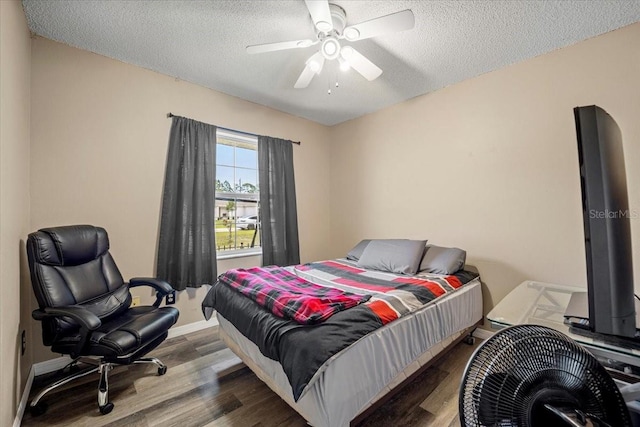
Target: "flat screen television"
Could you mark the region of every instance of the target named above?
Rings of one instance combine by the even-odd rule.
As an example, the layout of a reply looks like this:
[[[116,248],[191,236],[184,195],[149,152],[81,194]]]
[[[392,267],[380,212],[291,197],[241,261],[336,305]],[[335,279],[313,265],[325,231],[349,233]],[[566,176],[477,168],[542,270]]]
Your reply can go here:
[[[636,340],[636,300],[634,291],[629,207],[621,132],[615,120],[604,110],[596,105],[574,108],[578,147],[587,273],[587,294],[577,293],[573,295],[566,314],[571,315],[570,311],[581,305],[588,305],[588,322],[573,325],[572,332],[600,335],[604,338],[615,337],[616,344],[638,346],[640,340]]]

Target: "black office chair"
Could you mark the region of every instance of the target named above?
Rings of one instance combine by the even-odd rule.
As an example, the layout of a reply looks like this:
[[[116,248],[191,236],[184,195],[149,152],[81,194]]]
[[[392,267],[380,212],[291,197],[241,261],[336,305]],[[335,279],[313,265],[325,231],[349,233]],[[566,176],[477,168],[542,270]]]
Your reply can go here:
[[[76,225],[42,229],[28,235],[27,250],[32,284],[39,306],[32,314],[33,318],[42,322],[43,343],[56,353],[69,354],[73,360],[68,366],[81,362],[90,364],[90,369],[75,373],[48,386],[31,401],[30,410],[34,416],[44,413],[48,407],[41,400],[46,393],[73,380],[94,372],[99,372],[98,403],[101,414],[108,414],[114,408],[108,397],[108,372],[116,365],[126,365],[134,363],[152,363],[158,366],[158,375],[164,375],[167,367],[155,358],[141,358],[167,338],[168,330],[177,322],[179,311],[172,307],[159,307],[163,297],[174,290],[167,282],[151,278],[135,278],[125,283],[109,251],[109,243],[107,233],[103,228],[86,225]],[[138,286],[150,286],[156,290],[156,300],[153,306],[130,307],[132,299],[129,288]]]

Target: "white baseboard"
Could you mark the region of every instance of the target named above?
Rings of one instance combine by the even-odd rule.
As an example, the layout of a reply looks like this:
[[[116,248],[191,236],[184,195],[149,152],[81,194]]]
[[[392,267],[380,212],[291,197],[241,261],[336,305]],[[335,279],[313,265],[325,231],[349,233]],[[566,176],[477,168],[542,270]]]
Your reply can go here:
[[[13,427],[20,427],[23,416],[27,406],[28,399],[33,382],[35,376],[34,371],[34,367],[32,366],[29,372],[23,393],[17,409],[16,415],[14,419]]]
[[[63,368],[73,360],[68,356],[62,356],[57,358],[33,364],[30,369],[24,389],[17,410],[13,425],[13,427],[20,427],[23,416],[26,409],[34,378],[36,376],[52,372]]]
[[[69,364],[73,360],[68,356],[61,356],[57,358],[52,359],[37,363],[33,365],[34,376],[37,376],[45,374],[56,371],[63,368]]]
[[[473,332],[473,336],[481,339],[485,340],[492,337],[493,336],[495,332],[480,328],[478,328]]]
[[[218,325],[217,317],[213,316],[210,320],[203,320],[188,324],[177,327],[171,328],[168,332],[168,338],[172,338],[176,337],[201,330]]]
[[[16,416],[14,420],[13,427],[20,427],[21,423],[27,404],[34,378],[36,376],[56,371],[63,368],[73,360],[68,356],[62,356],[56,358],[33,364],[29,372],[28,376],[17,411]],[[168,331],[168,338],[172,338],[201,330],[218,325],[218,319],[214,316],[209,321],[203,320],[178,327],[172,328]]]

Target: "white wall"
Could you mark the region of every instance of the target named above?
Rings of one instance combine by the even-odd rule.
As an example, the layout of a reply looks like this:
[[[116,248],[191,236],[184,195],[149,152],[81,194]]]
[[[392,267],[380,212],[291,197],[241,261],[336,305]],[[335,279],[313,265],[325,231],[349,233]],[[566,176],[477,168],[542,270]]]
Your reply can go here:
[[[460,247],[468,250],[468,262],[478,267],[484,282],[485,314],[521,281],[528,279],[564,284],[586,285],[586,275],[576,137],[573,113],[573,107],[596,104],[608,111],[618,123],[623,134],[630,207],[639,216],[631,221],[636,271],[636,288],[640,288],[640,29],[639,23],[548,54],[463,82],[337,126],[332,131],[331,168],[331,246],[334,256],[343,255],[362,238],[391,237],[426,238],[435,244]]]
[[[1,231],[0,238],[0,312],[2,317],[0,323],[0,426],[7,426],[13,423],[19,398],[23,389],[31,362],[31,350],[21,356],[21,330],[29,328],[28,322],[30,311],[21,309],[29,304],[29,281],[23,275],[25,262],[24,241],[29,229],[29,152],[30,76],[31,67],[30,56],[30,37],[21,3],[12,1],[0,1],[0,227]]]

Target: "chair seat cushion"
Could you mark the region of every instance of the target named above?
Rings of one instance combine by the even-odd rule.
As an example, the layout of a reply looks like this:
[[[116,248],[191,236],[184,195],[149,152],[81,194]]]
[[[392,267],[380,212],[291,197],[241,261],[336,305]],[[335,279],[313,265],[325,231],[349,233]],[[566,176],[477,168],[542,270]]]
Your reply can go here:
[[[137,352],[156,341],[161,336],[167,333],[168,329],[176,323],[179,314],[178,310],[172,307],[165,307],[157,308],[150,306],[143,306],[139,307],[133,307],[113,318],[104,320],[100,327],[92,333],[90,340],[83,350],[81,355],[89,355],[109,357],[122,357]],[[58,352],[67,353],[68,348],[79,341],[80,337],[70,337],[53,345],[52,350]]]

